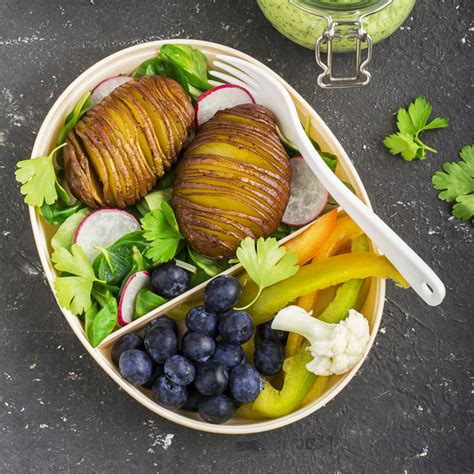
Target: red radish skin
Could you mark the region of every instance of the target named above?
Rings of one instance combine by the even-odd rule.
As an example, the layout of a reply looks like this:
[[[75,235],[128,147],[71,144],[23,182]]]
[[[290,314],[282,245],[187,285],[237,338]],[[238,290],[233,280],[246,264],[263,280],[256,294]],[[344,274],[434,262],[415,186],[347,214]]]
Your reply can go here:
[[[124,326],[132,322],[135,309],[135,301],[138,294],[141,289],[146,288],[150,286],[150,273],[147,271],[141,271],[131,275],[127,281],[124,287],[119,301],[118,310],[118,323],[120,326]]]
[[[79,225],[75,233],[74,242],[80,245],[89,261],[92,262],[99,253],[95,246],[106,248],[112,244],[121,237],[126,234],[141,229],[139,221],[131,214],[121,209],[109,208],[94,211],[86,216]]]
[[[95,105],[101,101],[105,97],[109,95],[114,89],[123,84],[133,79],[132,77],[128,76],[114,76],[105,79],[95,86],[93,90],[91,95],[92,105]]]
[[[213,88],[200,95],[195,106],[195,123],[196,127],[207,121],[214,116],[216,112],[235,106],[248,103],[256,103],[251,93],[241,86],[232,84],[224,84]]]
[[[323,210],[326,206],[328,200],[329,194],[309,167],[302,156],[290,158],[290,164],[292,172],[290,196],[289,201],[282,219],[282,223],[292,226],[303,226],[314,220]]]

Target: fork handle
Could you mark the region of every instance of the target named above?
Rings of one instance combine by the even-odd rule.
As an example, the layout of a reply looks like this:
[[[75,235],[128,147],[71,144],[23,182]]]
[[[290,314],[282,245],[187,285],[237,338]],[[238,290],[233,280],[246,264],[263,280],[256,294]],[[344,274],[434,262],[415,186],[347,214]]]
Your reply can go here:
[[[443,301],[446,291],[444,285],[440,279],[433,271],[395,232],[348,189],[327,166],[304,133],[298,131],[296,144],[311,169],[332,196],[338,203],[383,253],[408,282],[415,292],[428,304],[432,306],[438,305]]]

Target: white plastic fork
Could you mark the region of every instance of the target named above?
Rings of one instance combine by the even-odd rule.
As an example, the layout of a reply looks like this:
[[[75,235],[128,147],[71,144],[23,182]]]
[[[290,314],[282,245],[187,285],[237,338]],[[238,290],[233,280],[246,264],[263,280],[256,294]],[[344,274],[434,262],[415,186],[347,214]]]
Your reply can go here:
[[[405,278],[416,293],[428,304],[432,306],[438,305],[443,301],[446,291],[442,282],[429,266],[386,224],[354,195],[335,175],[324,162],[307,137],[300,123],[296,109],[289,94],[281,83],[272,75],[258,66],[244,60],[225,55],[217,55],[212,65],[219,70],[210,71],[211,76],[226,82],[240,85],[248,89],[258,103],[267,107],[276,115],[282,133],[295,144],[313,172],[338,203],[351,217]]]

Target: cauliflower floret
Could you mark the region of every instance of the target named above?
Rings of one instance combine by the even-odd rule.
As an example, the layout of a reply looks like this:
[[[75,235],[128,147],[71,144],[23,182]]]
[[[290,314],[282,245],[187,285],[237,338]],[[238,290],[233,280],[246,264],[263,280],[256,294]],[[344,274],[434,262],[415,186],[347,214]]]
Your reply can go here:
[[[337,324],[331,324],[320,321],[312,316],[303,309],[297,306],[290,306],[280,311],[276,316],[271,328],[294,332],[302,335],[311,343],[308,348],[314,359],[307,364],[307,369],[317,375],[339,375],[351,370],[363,357],[370,339],[370,334],[368,322],[363,315],[351,308],[347,318]]]

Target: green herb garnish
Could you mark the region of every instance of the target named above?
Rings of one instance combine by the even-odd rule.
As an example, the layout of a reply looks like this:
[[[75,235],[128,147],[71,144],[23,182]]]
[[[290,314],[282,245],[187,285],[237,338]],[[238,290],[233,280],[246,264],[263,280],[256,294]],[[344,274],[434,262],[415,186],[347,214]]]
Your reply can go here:
[[[397,124],[399,132],[390,135],[385,138],[383,143],[393,155],[400,154],[407,162],[417,158],[423,161],[426,157],[426,151],[436,153],[437,151],[423,143],[420,138],[420,133],[427,130],[442,128],[448,127],[448,119],[438,117],[427,123],[432,111],[432,107],[426,99],[422,97],[417,97],[414,102],[409,105],[408,109],[400,108],[397,114]]]
[[[67,195],[66,191],[61,186],[56,175],[53,159],[56,152],[65,145],[61,145],[56,148],[47,156],[40,156],[30,159],[21,161],[16,164],[18,168],[15,173],[16,180],[22,184],[20,191],[25,197],[25,203],[31,206],[40,207],[45,203],[51,205],[58,199],[58,191]]]
[[[144,62],[132,73],[133,77],[157,75],[169,77],[175,80],[182,86],[186,93],[196,99],[203,92],[213,87],[208,81],[208,69],[207,60],[205,56],[202,52],[187,45],[173,44],[167,44],[161,48],[156,58],[150,59]]]
[[[473,219],[474,213],[474,145],[464,146],[460,152],[461,161],[457,162],[448,162],[443,165],[443,171],[436,172],[432,179],[432,183],[434,188],[441,191],[438,196],[441,200],[449,202],[455,202],[452,211],[452,215],[457,218],[468,221]]]
[[[183,238],[180,232],[173,210],[167,202],[163,201],[159,209],[155,209],[141,219],[145,239],[150,242],[150,248],[146,251],[146,256],[151,259],[154,263],[163,263],[172,259],[176,254],[180,243]]]
[[[79,315],[88,310],[92,304],[91,297],[91,293],[94,282],[100,282],[96,277],[93,269],[79,244],[72,244],[70,252],[64,248],[59,248],[55,250],[51,258],[57,271],[65,272],[69,275],[57,277],[54,283],[60,305],[75,314]]]
[[[150,290],[146,288],[142,288],[137,295],[135,302],[135,318],[138,318],[146,314],[165,303],[167,301],[159,295],[157,295]]]
[[[60,131],[57,142],[58,145],[62,145],[65,141],[68,135],[77,123],[92,105],[91,92],[87,91],[81,98],[76,105],[73,110],[66,118],[65,124],[62,130]]]
[[[241,243],[236,253],[237,258],[244,268],[253,282],[257,284],[258,288],[258,292],[254,299],[244,307],[236,309],[246,309],[252,305],[257,300],[264,289],[296,274],[299,268],[297,264],[297,256],[295,252],[288,253],[284,247],[279,245],[275,238],[260,238],[256,241],[250,237],[246,237]]]
[[[84,327],[86,336],[93,347],[98,346],[113,330],[117,324],[118,316],[117,300],[113,297],[99,310],[95,303],[86,311]]]

